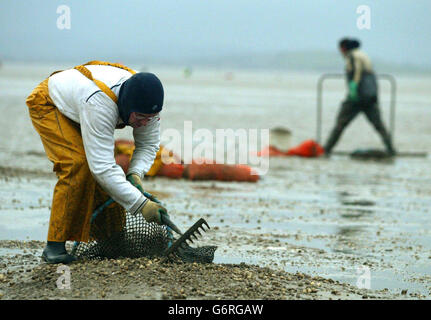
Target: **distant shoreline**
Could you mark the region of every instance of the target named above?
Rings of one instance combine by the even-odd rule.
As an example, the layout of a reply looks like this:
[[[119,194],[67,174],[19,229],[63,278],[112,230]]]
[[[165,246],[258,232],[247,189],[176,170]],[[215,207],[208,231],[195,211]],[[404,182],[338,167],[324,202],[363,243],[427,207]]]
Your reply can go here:
[[[292,72],[317,72],[321,73],[332,72],[342,72],[344,68],[344,62],[341,56],[337,52],[323,51],[288,51],[288,52],[256,54],[258,53],[245,54],[210,56],[199,56],[188,58],[167,59],[150,57],[144,57],[138,60],[125,57],[121,60],[101,57],[92,57],[81,59],[67,61],[45,60],[18,60],[11,58],[0,58],[0,64],[47,65],[62,65],[66,66],[75,65],[88,61],[97,59],[118,62],[131,65],[140,66],[157,66],[173,68],[211,69],[234,70],[248,70],[252,71],[257,70]],[[371,57],[374,67],[377,73],[417,74],[431,75],[431,65],[424,66],[391,62],[376,58]]]
[[[137,70],[146,71],[157,69],[164,69],[177,70],[182,73],[187,67],[194,72],[199,71],[234,72],[255,72],[289,74],[296,74],[300,73],[304,74],[343,73],[344,71],[342,66],[329,68],[317,67],[318,68],[293,66],[289,68],[285,67],[269,66],[240,66],[232,64],[223,64],[199,63],[191,64],[169,63],[144,63],[128,62],[126,59],[123,63]],[[32,61],[0,60],[0,73],[7,68],[22,68],[49,69],[54,69],[58,70],[70,68],[81,63],[92,60],[87,58],[86,60],[73,62],[55,61],[44,61],[40,62]],[[431,69],[422,69],[414,68],[410,69],[406,67],[393,68],[383,67],[377,64],[376,69],[378,74],[391,74],[395,76],[404,76],[427,77],[431,76]]]

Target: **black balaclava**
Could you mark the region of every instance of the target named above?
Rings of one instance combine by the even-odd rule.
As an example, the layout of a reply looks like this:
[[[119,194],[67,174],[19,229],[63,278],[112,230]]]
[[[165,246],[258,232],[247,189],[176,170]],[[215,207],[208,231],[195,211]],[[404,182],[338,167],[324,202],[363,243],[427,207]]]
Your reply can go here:
[[[153,73],[144,73],[136,73],[122,84],[120,90],[117,104],[118,106],[120,117],[125,124],[128,124],[129,119],[131,112],[136,112],[148,114],[158,113],[162,110],[164,95],[163,87],[159,79]]]

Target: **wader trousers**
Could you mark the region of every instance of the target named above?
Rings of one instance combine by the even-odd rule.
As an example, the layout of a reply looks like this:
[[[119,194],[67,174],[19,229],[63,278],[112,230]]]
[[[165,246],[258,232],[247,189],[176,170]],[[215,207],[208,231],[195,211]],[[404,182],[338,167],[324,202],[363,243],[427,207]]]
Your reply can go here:
[[[362,111],[374,127],[381,137],[386,148],[389,153],[394,153],[394,149],[392,145],[391,138],[384,125],[381,119],[380,113],[377,102],[354,102],[347,100],[342,103],[342,104],[336,120],[336,124],[331,133],[324,147],[326,153],[330,154],[333,148],[336,144],[344,130],[355,117]]]
[[[106,201],[109,197],[97,183],[90,172],[85,153],[79,125],[66,117],[58,110],[49,96],[48,87],[48,78],[35,88],[26,101],[34,128],[39,134],[49,160],[54,164],[53,169],[58,177],[58,181],[54,189],[48,233],[48,241],[54,241],[61,242],[69,240],[76,241],[86,241],[109,237],[113,231],[120,231],[125,221],[125,211],[118,203],[113,203],[100,214],[92,225],[92,231],[90,235],[90,218],[95,209]]]

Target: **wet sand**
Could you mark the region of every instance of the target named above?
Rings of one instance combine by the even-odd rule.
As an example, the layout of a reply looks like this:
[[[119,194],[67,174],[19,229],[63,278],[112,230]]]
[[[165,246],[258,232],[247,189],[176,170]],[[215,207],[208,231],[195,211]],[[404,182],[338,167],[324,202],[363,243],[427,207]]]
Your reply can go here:
[[[431,298],[431,223],[429,217],[431,205],[431,187],[428,158],[398,158],[393,161],[357,161],[344,156],[307,160],[296,158],[271,159],[269,172],[257,183],[197,182],[159,178],[147,179],[146,188],[160,193],[160,197],[167,205],[174,221],[184,230],[200,217],[206,218],[212,228],[202,239],[201,244],[219,245],[213,265],[163,265],[146,259],[76,263],[71,265],[72,290],[56,289],[57,267],[41,264],[39,258],[47,231],[52,191],[56,180],[38,137],[31,125],[24,102],[29,92],[52,69],[34,68],[12,76],[13,68],[5,66],[0,72],[0,89],[7,94],[0,96],[0,111],[5,115],[0,121],[0,295],[4,299],[99,298],[116,299],[208,298],[257,299],[376,299]],[[282,124],[292,129],[294,144],[315,136],[315,85],[319,75],[288,75],[268,73],[235,73],[234,80],[226,81],[222,72],[197,73],[190,79],[182,78],[181,70],[153,69],[160,74],[167,94],[162,127],[183,130],[183,120],[193,120],[193,128],[266,128]],[[425,88],[431,83],[429,78],[400,77],[395,142],[399,151],[427,151],[431,149],[429,120],[431,95]],[[342,137],[338,150],[350,150],[367,147],[381,148],[379,138],[362,117],[355,121]],[[338,102],[343,97],[343,87],[329,85],[325,103],[334,105],[325,115],[324,138],[332,124]],[[356,288],[363,270],[369,270],[370,290]],[[130,131],[122,130],[116,136],[130,138]]]
[[[69,264],[71,279],[70,285],[62,280],[57,284],[59,277],[63,275],[58,265],[40,264],[35,255],[29,254],[19,254],[3,263],[2,267],[9,271],[0,275],[0,298],[5,299],[197,299],[236,299],[240,300],[259,299],[364,299],[395,298],[404,297],[393,295],[384,290],[372,291],[358,288],[320,277],[313,277],[298,272],[293,274],[248,264],[203,264],[174,262],[162,264],[159,260],[146,258],[77,262]],[[14,248],[28,246],[30,251],[37,247],[42,248],[43,243],[28,242],[19,244],[2,241],[3,246]]]

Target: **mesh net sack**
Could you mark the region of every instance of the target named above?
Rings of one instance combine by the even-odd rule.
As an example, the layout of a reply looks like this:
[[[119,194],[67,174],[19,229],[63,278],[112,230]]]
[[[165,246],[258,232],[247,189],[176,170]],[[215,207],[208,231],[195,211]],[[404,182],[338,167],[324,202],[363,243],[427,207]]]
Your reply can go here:
[[[162,257],[167,249],[175,240],[171,231],[165,226],[146,222],[141,214],[133,215],[125,211],[117,205],[106,209],[96,216],[91,225],[90,234],[90,242],[85,242],[75,243],[71,253],[79,259],[115,259],[119,258],[158,257]],[[186,245],[185,248],[180,248],[175,252],[176,257],[185,262],[212,263],[217,246],[207,246],[195,248]]]
[[[214,254],[217,248],[216,246],[205,246],[197,248],[191,248],[188,244],[184,244],[184,248],[178,248],[176,255],[178,258],[185,262],[189,262],[191,263],[195,262],[206,263],[212,263],[214,259]]]

